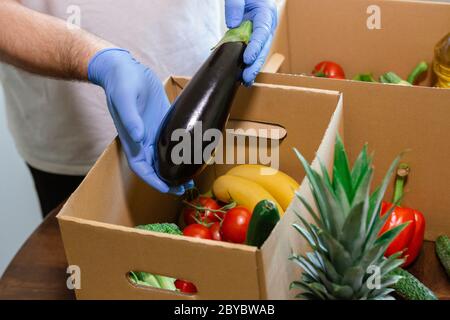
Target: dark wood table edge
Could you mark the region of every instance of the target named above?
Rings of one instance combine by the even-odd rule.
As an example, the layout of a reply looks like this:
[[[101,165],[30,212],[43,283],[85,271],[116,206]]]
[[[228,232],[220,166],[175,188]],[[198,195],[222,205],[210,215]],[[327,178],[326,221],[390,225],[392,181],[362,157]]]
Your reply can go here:
[[[69,275],[66,273],[67,263],[59,227],[58,222],[56,217],[63,205],[62,203],[48,215],[24,243],[19,250],[8,266],[0,279],[0,300],[71,300],[75,299],[75,293],[67,288],[66,281]]]
[[[58,222],[56,217],[63,205],[63,203],[48,215],[21,247],[5,271],[0,280],[0,300],[75,300],[75,293],[67,288],[66,281],[69,275],[65,272],[68,264],[66,258]],[[421,256],[408,270],[432,289],[441,299],[450,300],[450,280],[446,275],[436,256],[433,242],[426,241]]]

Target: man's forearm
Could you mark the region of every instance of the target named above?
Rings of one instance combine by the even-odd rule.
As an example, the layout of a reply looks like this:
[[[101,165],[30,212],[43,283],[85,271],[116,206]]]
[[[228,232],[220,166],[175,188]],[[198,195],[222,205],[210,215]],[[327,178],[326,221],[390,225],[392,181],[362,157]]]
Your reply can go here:
[[[87,80],[87,69],[89,61],[95,53],[105,48],[113,46],[109,43],[80,29],[69,29],[64,21],[36,12],[25,7],[13,0],[0,0],[0,60],[16,66],[32,73],[66,79]]]

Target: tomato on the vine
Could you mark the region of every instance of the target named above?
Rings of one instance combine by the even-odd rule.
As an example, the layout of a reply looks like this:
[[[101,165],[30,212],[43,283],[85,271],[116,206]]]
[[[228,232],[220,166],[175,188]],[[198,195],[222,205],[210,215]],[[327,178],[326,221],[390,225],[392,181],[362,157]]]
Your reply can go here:
[[[214,222],[209,228],[211,232],[212,236],[212,239],[218,241],[222,241],[222,237],[220,232],[221,224],[218,222]]]
[[[221,234],[224,241],[242,244],[245,242],[249,223],[251,219],[252,213],[247,209],[243,207],[237,207],[228,211],[225,216],[221,226]]]
[[[184,220],[186,225],[189,225],[199,223],[199,222],[209,224],[209,223],[220,222],[223,217],[223,212],[220,212],[221,207],[214,199],[207,197],[200,196],[200,197],[186,204],[186,206],[183,211]]]
[[[212,234],[209,228],[204,225],[200,224],[192,224],[188,226],[183,230],[183,235],[185,236],[202,239],[208,239],[212,240],[213,238]]]

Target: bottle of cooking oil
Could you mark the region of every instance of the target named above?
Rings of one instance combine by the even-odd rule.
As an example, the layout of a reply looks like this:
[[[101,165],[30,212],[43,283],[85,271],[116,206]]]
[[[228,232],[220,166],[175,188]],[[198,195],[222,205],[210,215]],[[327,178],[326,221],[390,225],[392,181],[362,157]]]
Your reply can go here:
[[[436,87],[445,88],[450,88],[450,32],[435,46],[435,54],[433,66],[434,71],[437,77]]]

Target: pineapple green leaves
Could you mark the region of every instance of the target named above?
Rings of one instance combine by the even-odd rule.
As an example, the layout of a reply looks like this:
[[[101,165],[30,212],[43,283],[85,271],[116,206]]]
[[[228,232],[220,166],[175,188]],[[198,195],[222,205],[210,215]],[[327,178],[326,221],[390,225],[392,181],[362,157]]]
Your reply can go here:
[[[399,253],[385,259],[384,254],[388,246],[406,225],[405,224],[379,235],[381,229],[392,211],[380,216],[381,204],[392,175],[400,160],[400,156],[392,163],[380,187],[370,194],[370,189],[373,176],[372,156],[368,154],[366,145],[351,168],[342,140],[337,136],[335,147],[333,175],[331,178],[324,164],[320,163],[321,169],[316,172],[299,152],[295,151],[305,170],[317,210],[299,194],[296,195],[315,223],[309,223],[296,211],[301,224],[295,224],[294,228],[306,239],[313,251],[303,255],[294,255],[290,258],[304,270],[301,280],[291,283],[291,289],[301,289],[298,298],[315,299],[393,299],[389,294],[394,290],[390,288],[401,278],[388,274],[403,263]]]

